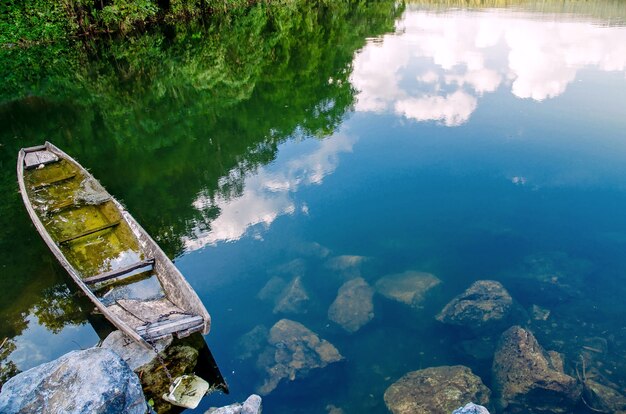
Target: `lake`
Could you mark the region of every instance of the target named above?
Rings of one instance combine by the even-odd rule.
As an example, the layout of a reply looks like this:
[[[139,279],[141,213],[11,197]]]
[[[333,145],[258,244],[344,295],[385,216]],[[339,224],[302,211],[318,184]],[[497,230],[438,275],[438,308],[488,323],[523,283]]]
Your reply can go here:
[[[438,365],[466,365],[491,387],[491,355],[476,355],[474,337],[434,319],[444,306],[477,280],[499,280],[529,317],[526,323],[543,347],[563,354],[567,371],[574,372],[585,350],[598,351],[591,368],[622,390],[626,389],[626,139],[626,11],[620,2],[526,2],[505,6],[495,1],[468,8],[462,3],[415,2],[403,5],[385,1],[361,6],[342,2],[321,6],[307,4],[270,11],[258,6],[247,15],[206,26],[171,26],[134,38],[112,40],[80,50],[34,47],[20,53],[20,61],[0,61],[14,76],[2,85],[0,111],[0,187],[4,195],[0,217],[0,339],[9,338],[0,352],[4,376],[99,342],[98,331],[87,321],[92,308],[77,297],[70,280],[31,225],[16,188],[15,163],[18,149],[49,140],[84,164],[127,208],[172,258],[213,315],[212,330],[205,338],[230,388],[230,395],[209,395],[195,412],[245,399],[267,380],[262,359],[264,340],[250,346],[248,333],[265,331],[284,318],[299,322],[336,347],[344,359],[291,381],[283,379],[262,401],[267,413],[321,413],[338,406],[348,413],[385,413],[384,391],[407,372]],[[440,281],[413,307],[374,293],[372,320],[351,333],[329,319],[329,309],[343,283],[361,276],[373,288],[382,277],[409,272],[431,273]],[[285,290],[295,282],[302,295],[294,306],[281,306]],[[592,412],[581,404],[576,412]]]

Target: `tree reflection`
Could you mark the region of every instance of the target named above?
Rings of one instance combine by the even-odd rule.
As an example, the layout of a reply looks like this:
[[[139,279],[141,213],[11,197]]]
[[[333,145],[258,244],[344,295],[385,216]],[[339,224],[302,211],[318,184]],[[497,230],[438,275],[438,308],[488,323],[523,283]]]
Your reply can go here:
[[[29,315],[34,312],[40,323],[56,334],[66,325],[85,323],[87,306],[79,304],[66,285],[70,283],[28,221],[15,182],[14,162],[18,149],[50,140],[85,164],[113,195],[119,198],[172,258],[184,252],[183,238],[199,225],[208,228],[221,211],[215,206],[199,211],[192,204],[200,192],[208,197],[236,197],[243,192],[245,174],[274,160],[279,144],[293,136],[312,136],[323,138],[334,131],[355,101],[355,92],[349,82],[353,55],[369,38],[391,30],[402,9],[393,0],[367,3],[348,1],[315,3],[300,1],[285,7],[260,4],[235,18],[227,16],[208,25],[172,25],[141,36],[79,46],[70,44],[34,45],[26,49],[0,51],[0,74],[10,74],[0,91],[0,188],[5,197],[0,205],[0,261],[4,269],[0,284],[0,314],[6,322],[0,330],[0,338],[15,338],[27,328]],[[5,345],[2,356],[7,372],[11,372],[10,345]]]

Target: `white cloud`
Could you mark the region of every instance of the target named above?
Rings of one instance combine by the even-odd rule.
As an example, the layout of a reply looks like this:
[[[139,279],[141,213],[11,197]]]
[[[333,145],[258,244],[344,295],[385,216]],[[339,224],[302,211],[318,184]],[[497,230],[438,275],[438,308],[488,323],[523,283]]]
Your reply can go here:
[[[395,102],[395,111],[410,119],[421,121],[437,120],[442,122],[447,126],[455,126],[460,125],[468,120],[470,116],[475,109],[477,104],[476,98],[462,91],[457,91],[449,95],[443,96],[428,96],[420,98],[409,98]]]
[[[508,79],[512,94],[520,98],[528,98],[540,101],[561,95],[575,78],[578,70],[590,66],[603,71],[626,71],[626,27],[602,27],[593,23],[578,21],[553,21],[539,20],[527,14],[501,10],[465,11],[434,13],[409,7],[397,24],[396,33],[387,35],[367,44],[354,58],[351,82],[358,92],[356,111],[389,112],[419,121],[438,120],[449,126],[457,126],[467,121],[477,106],[477,98],[497,90],[502,84],[503,79]]]
[[[266,167],[261,167],[254,174],[244,177],[243,193],[235,196],[218,196],[215,200],[204,194],[200,194],[193,204],[200,211],[213,207],[220,208],[220,215],[210,223],[210,231],[204,230],[198,226],[194,231],[192,236],[185,237],[183,241],[187,250],[195,250],[207,245],[213,245],[221,241],[234,241],[244,236],[249,228],[256,225],[270,226],[275,219],[281,215],[292,214],[299,210],[307,215],[309,206],[303,205],[298,207],[293,200],[291,193],[297,191],[301,185],[321,184],[324,178],[335,170],[338,164],[338,153],[351,152],[355,140],[345,135],[337,135],[317,143],[316,148],[313,152],[295,158],[284,163],[285,169],[273,171]],[[233,175],[239,174],[238,170],[234,170]]]

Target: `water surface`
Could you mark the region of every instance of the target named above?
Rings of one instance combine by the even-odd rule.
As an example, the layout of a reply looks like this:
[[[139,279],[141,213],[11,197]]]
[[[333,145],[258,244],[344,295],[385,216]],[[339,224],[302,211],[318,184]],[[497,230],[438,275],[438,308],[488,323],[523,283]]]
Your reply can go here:
[[[12,352],[1,356],[23,370],[99,340],[87,319],[89,305],[77,300],[68,280],[32,227],[17,195],[14,172],[16,149],[49,139],[82,162],[164,247],[205,303],[214,321],[207,341],[230,387],[231,395],[207,397],[197,412],[212,406],[246,398],[263,380],[254,358],[243,359],[236,341],[257,325],[269,328],[281,318],[295,319],[335,345],[346,359],[293,382],[284,382],[263,400],[266,412],[320,413],[330,404],[354,412],[385,413],[384,389],[408,371],[445,364],[466,364],[490,386],[490,359],[468,355],[459,344],[469,339],[435,321],[434,316],[452,298],[478,279],[498,279],[530,314],[534,304],[551,311],[547,321],[531,321],[531,327],[544,347],[562,352],[571,369],[588,344],[605,340],[608,350],[603,357],[609,380],[626,390],[624,303],[626,258],[626,33],[619,10],[611,2],[556,8],[526,3],[517,7],[468,9],[414,3],[403,7],[384,2],[360,8],[340,3],[332,10],[304,6],[285,15],[267,17],[262,13],[217,27],[150,34],[142,42],[116,42],[80,58],[89,64],[74,77],[52,72],[0,107],[3,193],[0,315],[4,321],[0,336],[10,338]],[[373,286],[380,277],[409,270],[432,273],[442,280],[418,310],[374,295],[374,320],[351,335],[329,320],[327,312],[343,282],[360,275]],[[257,294],[273,276],[288,280],[299,275],[310,298],[303,313],[274,313],[274,304],[260,299]],[[229,29],[233,39],[219,35]]]

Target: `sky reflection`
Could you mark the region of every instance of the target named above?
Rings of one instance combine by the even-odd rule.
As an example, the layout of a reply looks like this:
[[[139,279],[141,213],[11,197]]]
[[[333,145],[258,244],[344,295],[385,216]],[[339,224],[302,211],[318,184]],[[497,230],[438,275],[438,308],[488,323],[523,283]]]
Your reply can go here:
[[[626,71],[626,27],[602,27],[592,22],[538,20],[529,14],[498,10],[439,13],[409,8],[396,25],[396,32],[371,41],[356,55],[351,82],[359,92],[356,110],[363,112],[391,113],[418,121],[433,121],[446,126],[457,126],[467,122],[477,107],[480,97],[505,86],[516,97],[543,101],[563,94],[580,69],[590,67],[603,71]]]
[[[338,154],[352,151],[354,139],[341,133],[320,141],[314,142],[311,150],[289,157],[289,148],[282,148],[280,157],[273,165],[265,166],[250,172],[244,179],[242,194],[235,196],[221,194],[214,198],[202,192],[194,202],[194,207],[201,211],[219,207],[220,215],[210,223],[211,228],[207,231],[197,227],[192,235],[183,238],[186,251],[193,251],[208,245],[214,245],[221,241],[234,241],[240,239],[253,226],[261,224],[267,228],[277,217],[299,211],[308,215],[308,208],[306,204],[297,204],[291,195],[302,186],[321,184],[326,176],[332,173],[338,167]],[[305,143],[291,143],[284,146],[295,145],[302,147]],[[230,174],[241,174],[240,170],[236,169]],[[262,237],[257,232],[256,237]],[[230,181],[227,177],[224,181]]]

